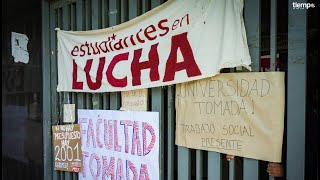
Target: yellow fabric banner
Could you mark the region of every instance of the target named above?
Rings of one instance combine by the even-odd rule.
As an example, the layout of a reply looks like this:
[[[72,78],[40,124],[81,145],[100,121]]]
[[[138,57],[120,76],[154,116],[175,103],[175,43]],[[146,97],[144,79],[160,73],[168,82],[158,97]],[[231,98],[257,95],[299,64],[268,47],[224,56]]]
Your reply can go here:
[[[222,73],[211,78],[176,85],[176,144],[190,148],[212,151],[273,162],[281,162],[284,122],[285,89],[283,72],[251,72],[247,73]]]

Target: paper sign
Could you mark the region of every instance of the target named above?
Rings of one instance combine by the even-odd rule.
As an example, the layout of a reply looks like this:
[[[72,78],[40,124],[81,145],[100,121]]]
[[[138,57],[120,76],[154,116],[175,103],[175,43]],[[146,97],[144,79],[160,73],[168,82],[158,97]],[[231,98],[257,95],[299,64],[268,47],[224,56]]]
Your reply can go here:
[[[64,104],[63,122],[66,123],[74,123],[75,121],[75,104]]]
[[[257,72],[255,73],[224,73],[214,77],[177,85],[176,90],[176,144],[190,148],[213,151],[245,157],[273,162],[281,162],[281,157],[283,137],[284,119],[284,107],[285,99],[284,72]]]
[[[12,55],[14,58],[14,62],[17,62],[15,63],[21,62],[27,64],[29,61],[29,55],[28,51],[27,46],[29,40],[27,36],[25,34],[15,33],[17,32],[12,32],[11,35],[11,41]]]
[[[145,179],[159,180],[159,112],[145,112],[123,111],[99,110],[78,110],[79,121],[81,125],[83,157],[83,169],[79,176],[79,180],[110,179]]]
[[[54,169],[64,171],[77,172],[81,171],[82,167],[82,162],[81,164],[82,156],[81,144],[80,135],[80,125],[78,124],[71,124],[69,125],[62,125],[52,126],[53,137],[54,147]]]
[[[146,89],[139,89],[141,90],[123,91],[121,92],[122,104],[122,108],[126,109],[124,110],[135,111],[147,111],[148,105],[148,90]]]

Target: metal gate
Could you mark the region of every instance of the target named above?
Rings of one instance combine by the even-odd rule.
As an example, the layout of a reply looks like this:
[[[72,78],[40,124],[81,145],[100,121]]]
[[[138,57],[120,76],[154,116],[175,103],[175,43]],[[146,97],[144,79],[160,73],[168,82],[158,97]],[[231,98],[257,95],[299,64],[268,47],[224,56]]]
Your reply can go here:
[[[42,25],[43,33],[42,37],[43,63],[43,108],[44,170],[44,176],[46,180],[78,179],[78,174],[58,171],[53,171],[53,153],[51,133],[51,125],[62,124],[63,110],[63,104],[72,103],[76,104],[76,109],[94,109],[119,110],[121,103],[120,93],[57,93],[57,42],[55,28],[59,27],[64,30],[90,30],[111,27],[134,18],[163,3],[163,0],[60,0],[52,1],[42,0]],[[176,146],[174,142],[175,136],[175,108],[174,104],[175,86],[149,88],[149,105],[148,110],[160,112],[160,175],[161,179],[178,179],[182,180],[193,179],[208,179],[213,180],[228,179],[232,180],[237,179],[252,180],[259,179],[259,166],[262,162],[256,160],[241,158],[240,173],[236,168],[235,161],[227,162],[224,155],[219,153],[196,150]],[[288,53],[287,88],[287,113],[287,122],[286,145],[287,152],[282,154],[286,157],[287,180],[304,179],[304,164],[305,106],[306,38],[306,20],[300,22],[297,17],[306,17],[305,11],[294,11],[290,5],[293,1],[289,0],[288,9]],[[261,0],[246,0],[244,10],[245,23],[252,62],[252,71],[259,71],[260,67],[261,43]],[[276,70],[277,38],[277,0],[271,0],[270,7],[270,38],[270,45],[271,65],[272,71]],[[230,69],[229,72],[234,72],[238,69]]]

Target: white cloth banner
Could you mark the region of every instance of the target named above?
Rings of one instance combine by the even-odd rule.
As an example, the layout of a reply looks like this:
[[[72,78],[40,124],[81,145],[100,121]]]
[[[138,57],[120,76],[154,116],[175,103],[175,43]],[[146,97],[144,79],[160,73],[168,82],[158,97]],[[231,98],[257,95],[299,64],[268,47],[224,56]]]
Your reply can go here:
[[[105,29],[86,31],[64,31],[57,28],[58,48],[58,84],[57,91],[84,92],[104,92],[123,91],[169,85],[213,76],[219,73],[222,68],[227,68],[243,66],[250,70],[251,59],[249,53],[242,14],[243,10],[243,0],[223,0],[219,1],[207,0],[170,0],[165,3],[138,17],[122,24]]]
[[[105,110],[78,110],[78,116],[81,129],[82,153],[82,171],[79,175],[79,180],[108,179],[136,179],[155,180],[159,179],[159,112],[132,112]]]

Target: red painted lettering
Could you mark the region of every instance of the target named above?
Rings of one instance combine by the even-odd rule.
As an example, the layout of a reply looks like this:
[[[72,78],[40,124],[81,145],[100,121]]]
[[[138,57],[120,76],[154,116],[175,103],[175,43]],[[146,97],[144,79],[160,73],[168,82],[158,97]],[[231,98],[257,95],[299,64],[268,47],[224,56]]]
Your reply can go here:
[[[148,55],[149,61],[139,62],[140,56],[141,58],[142,48],[138,49],[134,51],[134,55],[133,60],[131,65],[132,79],[132,85],[134,86],[141,85],[141,70],[150,68],[150,74],[149,74],[151,82],[152,81],[156,81],[160,79],[159,73],[158,70],[159,62],[159,58],[157,49],[158,43],[153,45],[152,44],[150,51]]]
[[[130,177],[130,170],[132,171],[133,175],[133,180],[137,180],[138,176],[137,174],[137,170],[133,163],[131,161],[127,160],[126,161],[126,168],[127,166],[126,172],[127,180],[128,180],[132,179]]]
[[[82,152],[82,167],[83,165],[82,170],[82,176],[85,177],[86,177],[86,158],[89,157],[89,152],[83,151]]]
[[[148,26],[144,31],[144,33],[145,37],[149,40],[153,40],[156,39],[157,35],[154,35],[152,38],[150,35],[151,33],[156,32],[156,29],[154,25],[152,25]]]
[[[180,21],[181,20],[175,20],[172,26],[172,30],[175,30]]]
[[[106,156],[102,156],[103,162],[103,166],[102,179],[105,180],[107,175],[107,177],[111,176],[111,179],[114,180],[114,176],[115,176],[114,172],[115,166],[115,158],[113,157],[110,158],[110,162],[108,166],[107,156],[106,158]]]
[[[96,153],[93,153],[90,158],[90,164],[89,164],[91,175],[94,179],[98,179],[99,175],[100,177],[101,171],[101,161],[99,157]],[[95,160],[96,162],[96,166],[93,165],[93,161]],[[96,172],[93,170],[96,169]]]
[[[169,21],[166,19],[161,19],[163,20],[159,21],[158,25],[159,29],[163,30],[166,32],[159,34],[161,37],[166,35],[169,31],[169,27],[165,26],[163,26],[163,22],[164,23]]]
[[[77,74],[78,76],[77,70],[78,68],[77,63],[76,65],[74,58],[73,61],[73,77],[72,88],[74,89],[78,89],[82,90],[83,88],[83,82],[81,82],[77,81]]]
[[[118,79],[113,76],[113,70],[116,64],[121,61],[128,60],[128,56],[129,54],[128,52],[126,53],[119,54],[115,56],[114,57],[110,63],[106,72],[107,79],[110,84],[115,87],[123,87],[127,86],[127,77],[121,78],[123,79]]]
[[[73,56],[77,56],[79,55],[74,53],[80,52],[79,51],[79,47],[77,46],[75,46],[71,52],[71,55]]]
[[[112,120],[106,121],[108,120],[104,120],[104,142],[105,146],[108,150],[112,150],[111,149],[113,146],[113,131]],[[107,137],[109,134],[109,141],[108,143],[108,139]]]
[[[93,147],[96,148],[96,144],[94,136],[96,135],[94,135],[93,124],[92,119],[89,119],[89,123],[87,131],[87,139],[86,146],[89,147],[90,143],[90,139],[92,139],[93,143]]]
[[[133,122],[129,120],[121,120],[120,123],[122,125],[124,125],[125,141],[125,152],[128,153],[129,151],[129,140],[128,142],[129,138],[128,131],[128,126],[132,126]]]
[[[186,70],[188,77],[192,77],[201,75],[201,71],[200,71],[198,66],[195,61],[192,49],[189,43],[187,36],[187,32],[178,35],[172,36],[171,43],[171,50],[166,64],[165,75],[163,81],[164,82],[170,81],[174,80],[175,74],[177,71]],[[181,62],[177,62],[177,54],[178,48],[179,48],[184,60],[184,61]]]
[[[96,76],[96,82],[91,81],[90,72],[93,60],[92,59],[88,59],[85,66],[84,70],[86,73],[86,78],[88,86],[91,90],[95,90],[100,88],[102,84],[102,74],[105,63],[105,57],[100,57],[99,59],[99,63]]]
[[[97,144],[99,148],[103,148],[103,144],[101,143],[99,138],[100,136],[100,124],[102,123],[102,119],[98,119],[96,123],[96,138]]]
[[[84,49],[85,45],[83,43],[80,47],[80,51],[81,51],[80,57],[81,57],[85,56],[86,52]]]
[[[132,145],[132,149],[131,154],[134,155],[135,155],[135,148],[137,145],[137,152],[138,150],[137,154],[140,156],[142,155],[141,146],[141,144],[139,136],[139,130],[138,121],[134,121],[133,130]]]
[[[123,180],[124,179],[123,168],[122,159],[120,158],[119,157],[117,163],[116,178],[118,180],[119,179]]]
[[[142,39],[141,39],[139,35],[140,32],[142,32],[142,29],[140,29],[138,33],[137,31],[136,37],[137,39],[140,43],[144,43],[146,41]]]
[[[145,122],[142,123],[143,129],[143,155],[146,156],[152,149],[155,143],[156,139],[156,137],[155,132],[153,128],[149,123]],[[147,129],[151,135],[151,140],[148,146],[147,145]]]
[[[139,180],[150,180],[149,174],[148,173],[148,169],[146,164],[141,164],[140,175]]]
[[[114,120],[114,150],[120,152],[121,152],[121,146],[118,145],[118,131],[117,124],[117,120]]]

